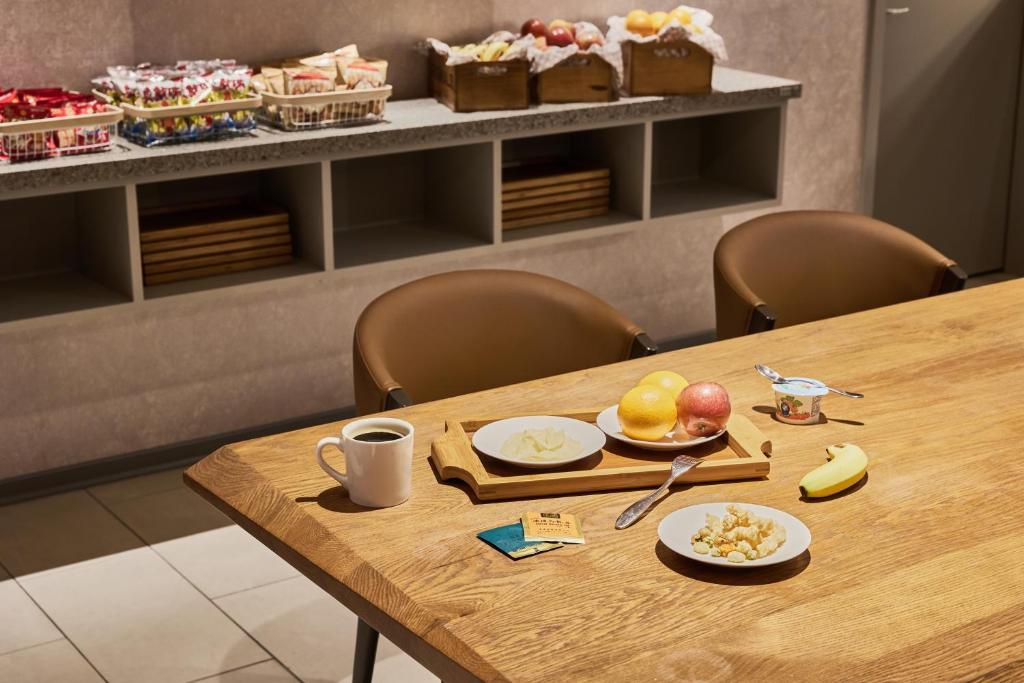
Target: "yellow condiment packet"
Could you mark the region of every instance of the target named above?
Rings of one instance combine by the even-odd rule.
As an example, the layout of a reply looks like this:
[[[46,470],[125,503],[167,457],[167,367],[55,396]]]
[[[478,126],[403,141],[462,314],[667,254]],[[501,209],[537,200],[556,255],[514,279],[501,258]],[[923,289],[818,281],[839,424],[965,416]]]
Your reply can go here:
[[[578,544],[585,543],[581,524],[575,515],[568,513],[545,513],[529,511],[522,516],[521,521],[524,534],[524,539],[528,542],[541,542],[545,541]]]

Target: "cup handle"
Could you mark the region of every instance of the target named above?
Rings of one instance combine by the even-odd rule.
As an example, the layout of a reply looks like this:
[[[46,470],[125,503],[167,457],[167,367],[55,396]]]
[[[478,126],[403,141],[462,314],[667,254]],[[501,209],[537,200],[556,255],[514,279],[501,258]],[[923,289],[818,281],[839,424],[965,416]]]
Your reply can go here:
[[[318,443],[316,447],[316,458],[320,466],[325,472],[348,489],[347,476],[339,472],[326,463],[321,453],[325,447],[331,445],[335,446],[344,457],[344,452],[341,448],[341,439],[338,437],[323,437]]]

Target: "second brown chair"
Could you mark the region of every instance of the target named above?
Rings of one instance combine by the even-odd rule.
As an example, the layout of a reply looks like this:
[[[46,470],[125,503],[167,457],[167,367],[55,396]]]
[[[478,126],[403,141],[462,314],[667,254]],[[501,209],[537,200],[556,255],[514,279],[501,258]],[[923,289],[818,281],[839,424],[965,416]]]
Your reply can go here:
[[[967,277],[957,264],[918,238],[894,226],[863,215],[829,211],[789,211],[761,216],[738,226],[721,238],[714,253],[714,280],[718,339],[723,339],[860,311],[962,289]]]
[[[652,354],[658,350],[643,330],[601,299],[573,285],[543,275],[511,270],[466,270],[440,274],[411,282],[385,293],[368,305],[356,323],[353,347],[353,371],[357,411],[363,414],[459,395]]]

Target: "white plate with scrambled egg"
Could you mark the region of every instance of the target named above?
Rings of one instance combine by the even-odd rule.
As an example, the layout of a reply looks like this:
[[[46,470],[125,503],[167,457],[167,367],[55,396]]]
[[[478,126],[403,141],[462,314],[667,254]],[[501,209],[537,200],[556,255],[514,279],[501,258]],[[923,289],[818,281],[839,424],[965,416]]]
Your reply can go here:
[[[781,563],[797,557],[809,547],[811,540],[810,530],[797,518],[780,510],[764,506],[744,503],[708,503],[689,506],[665,516],[658,528],[659,539],[673,551],[695,561],[729,568],[751,568]]]
[[[584,459],[602,448],[606,441],[605,434],[594,425],[571,418],[552,416],[525,416],[496,421],[484,426],[474,433],[472,443],[477,450],[496,459],[522,467],[538,468],[557,467]]]

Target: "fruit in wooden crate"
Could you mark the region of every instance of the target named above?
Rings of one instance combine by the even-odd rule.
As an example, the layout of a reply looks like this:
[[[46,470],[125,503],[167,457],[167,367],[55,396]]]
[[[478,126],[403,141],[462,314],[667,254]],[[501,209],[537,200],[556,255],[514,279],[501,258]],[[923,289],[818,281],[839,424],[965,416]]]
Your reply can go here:
[[[573,44],[574,38],[571,32],[563,27],[559,26],[554,28],[549,29],[549,34],[547,38],[547,43],[554,46],[563,47]]]
[[[499,59],[509,47],[509,43],[502,41],[498,41],[496,42],[487,44],[480,56],[481,61],[493,61]]]
[[[852,486],[861,480],[866,474],[868,459],[864,451],[854,444],[840,443],[826,447],[827,462],[807,473],[798,484],[803,497],[816,498],[833,495]]]
[[[576,35],[576,42],[580,49],[586,51],[593,45],[604,45],[604,39],[600,32],[594,31],[588,31]]]
[[[470,44],[452,47],[452,51],[457,54],[467,54],[472,55],[477,61],[495,61],[499,59],[509,47],[509,43],[502,41],[495,41],[497,42],[478,44]]]
[[[670,19],[676,19],[681,24],[685,26],[692,23],[692,16],[690,11],[683,6],[679,6],[671,11],[669,14]]]
[[[631,438],[647,441],[657,441],[673,430],[677,422],[676,407],[671,393],[659,387],[648,385],[640,385],[630,390],[623,396],[618,405],[617,413],[622,433]]]
[[[725,428],[731,413],[731,403],[728,393],[724,387],[714,382],[700,382],[686,386],[678,396],[676,402],[679,421],[689,435],[696,437],[713,434]]]
[[[628,31],[644,36],[655,34],[651,17],[646,11],[639,9],[634,9],[627,14],[626,21],[626,27]]]
[[[566,20],[562,19],[555,19],[549,23],[548,30],[550,31],[556,28],[565,28],[569,33],[575,37],[575,30],[574,25],[570,22]]]
[[[522,24],[520,35],[523,36],[531,34],[538,38],[546,38],[548,33],[548,29],[544,22],[536,18],[531,18]]]

